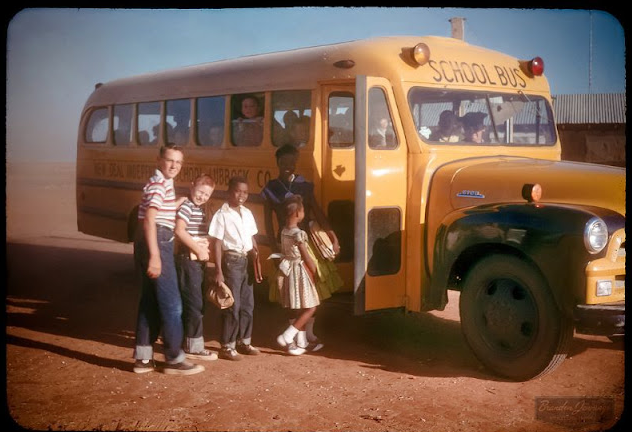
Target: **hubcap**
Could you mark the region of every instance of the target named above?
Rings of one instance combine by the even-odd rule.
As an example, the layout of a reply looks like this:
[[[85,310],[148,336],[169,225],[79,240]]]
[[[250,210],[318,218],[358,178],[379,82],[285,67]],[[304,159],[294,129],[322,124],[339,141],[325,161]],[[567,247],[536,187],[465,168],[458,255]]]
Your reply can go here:
[[[498,279],[490,282],[486,289],[482,290],[477,301],[477,308],[480,312],[481,333],[487,344],[493,349],[502,351],[506,354],[517,354],[527,349],[530,345],[537,332],[537,309],[533,298],[529,290],[510,279]]]

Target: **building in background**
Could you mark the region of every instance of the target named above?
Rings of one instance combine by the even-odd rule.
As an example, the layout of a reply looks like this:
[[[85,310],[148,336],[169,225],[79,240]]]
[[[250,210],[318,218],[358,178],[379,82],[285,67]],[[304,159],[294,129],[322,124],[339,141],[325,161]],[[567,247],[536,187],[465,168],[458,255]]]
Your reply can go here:
[[[625,167],[626,163],[625,147],[626,141],[625,127],[626,123],[626,95],[622,93],[613,94],[577,94],[553,96],[553,102],[561,144],[563,160],[578,161]]]

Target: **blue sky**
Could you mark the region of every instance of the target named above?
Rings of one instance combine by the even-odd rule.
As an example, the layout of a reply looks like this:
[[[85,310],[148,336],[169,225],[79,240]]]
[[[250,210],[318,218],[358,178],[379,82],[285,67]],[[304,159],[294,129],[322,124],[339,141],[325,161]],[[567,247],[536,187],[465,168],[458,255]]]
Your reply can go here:
[[[497,50],[521,58],[543,57],[552,94],[593,93],[625,93],[625,31],[616,17],[602,11],[537,9],[394,8],[297,7],[287,8],[179,10],[137,9],[24,9],[14,16],[7,28],[7,162],[74,161],[79,114],[95,84],[130,75],[242,56],[378,36],[397,35],[427,35],[450,36],[450,17],[465,17],[465,42]]]

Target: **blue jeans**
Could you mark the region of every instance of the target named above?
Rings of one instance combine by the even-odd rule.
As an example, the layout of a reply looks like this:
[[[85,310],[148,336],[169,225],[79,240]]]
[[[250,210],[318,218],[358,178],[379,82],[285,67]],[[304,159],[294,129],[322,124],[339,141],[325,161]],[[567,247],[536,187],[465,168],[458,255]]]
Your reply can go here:
[[[199,352],[204,350],[203,325],[203,320],[205,308],[203,285],[205,262],[191,260],[187,254],[180,254],[176,255],[176,265],[178,276],[179,287],[183,304],[183,312],[182,316],[184,327],[184,347],[187,352]]]
[[[161,261],[161,275],[155,279],[149,278],[146,273],[148,266],[149,254],[142,226],[140,223],[134,244],[134,254],[136,269],[140,272],[141,282],[141,295],[139,305],[136,332],[136,342],[133,358],[138,359],[153,359],[153,346],[162,328],[165,360],[169,364],[180,363],[186,358],[182,349],[183,335],[182,310],[182,303],[177,280],[174,255],[174,232],[168,228],[157,225],[157,237]]]
[[[222,326],[221,345],[235,348],[237,340],[238,342],[250,345],[253,325],[254,298],[253,287],[248,278],[248,257],[226,252],[222,254],[222,270],[226,284],[232,291],[234,298],[234,305],[230,308],[225,309],[221,311],[222,321]]]

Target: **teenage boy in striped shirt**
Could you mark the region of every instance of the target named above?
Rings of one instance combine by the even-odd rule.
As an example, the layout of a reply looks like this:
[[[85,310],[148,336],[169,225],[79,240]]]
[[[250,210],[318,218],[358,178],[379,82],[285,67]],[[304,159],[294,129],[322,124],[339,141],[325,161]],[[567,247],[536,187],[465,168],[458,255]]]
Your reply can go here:
[[[174,187],[174,179],[180,172],[183,161],[183,153],[180,147],[172,144],[161,147],[157,161],[158,168],[143,189],[143,197],[139,208],[138,223],[134,244],[134,255],[136,267],[141,273],[141,294],[138,311],[135,347],[133,355],[135,360],[134,373],[146,373],[154,370],[153,347],[162,328],[165,361],[164,374],[189,375],[202,372],[205,367],[188,362],[182,348],[183,338],[182,303],[177,280],[174,253],[174,233],[177,205]]]

